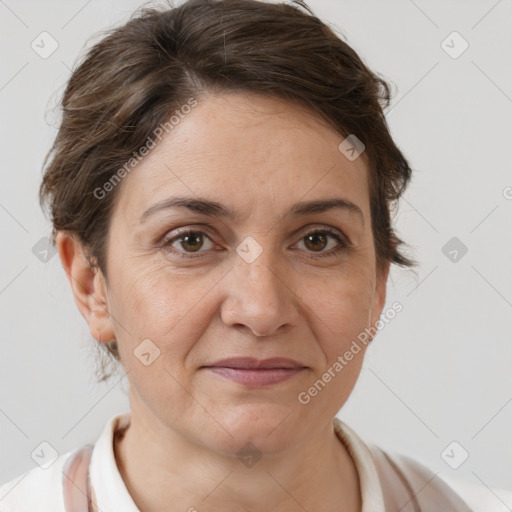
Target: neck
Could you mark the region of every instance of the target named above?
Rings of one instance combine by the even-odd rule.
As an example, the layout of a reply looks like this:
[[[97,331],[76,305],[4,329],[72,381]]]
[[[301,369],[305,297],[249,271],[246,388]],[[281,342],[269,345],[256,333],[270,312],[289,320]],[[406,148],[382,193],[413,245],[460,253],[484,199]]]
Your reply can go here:
[[[131,422],[121,434],[115,436],[114,451],[119,471],[134,502],[141,512],[154,512],[168,509],[169,503],[173,503],[173,509],[194,512],[221,510],[228,512],[243,510],[254,512],[264,512],[271,510],[278,512],[319,511],[342,510],[348,512],[361,512],[360,484],[355,466],[350,455],[334,431],[332,422],[323,428],[306,444],[278,454],[265,454],[253,465],[244,465],[239,458],[230,457],[190,442],[171,429],[164,429],[164,438],[159,422],[141,421],[132,409]]]

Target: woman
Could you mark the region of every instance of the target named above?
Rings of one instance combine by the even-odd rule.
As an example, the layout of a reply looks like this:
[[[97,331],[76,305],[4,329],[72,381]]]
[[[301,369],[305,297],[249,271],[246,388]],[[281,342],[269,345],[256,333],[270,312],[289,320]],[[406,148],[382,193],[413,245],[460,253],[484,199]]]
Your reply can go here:
[[[273,4],[250,0],[211,1],[191,0],[176,8],[163,11],[145,9],[94,46],[72,76],[62,99],[63,119],[47,163],[39,197],[50,202],[55,242],[78,307],[96,340],[121,364],[130,382],[130,412],[111,418],[97,442],[58,457],[48,468],[29,471],[15,486],[9,482],[0,489],[0,510],[189,511],[439,511],[500,510],[497,500],[474,488],[459,493],[419,462],[366,445],[350,427],[335,417],[356,385],[365,352],[385,311],[386,283],[390,265],[413,265],[400,251],[401,242],[391,226],[390,211],[410,180],[411,168],[389,134],[381,106],[389,101],[389,86],[368,69],[354,51],[302,5]]]

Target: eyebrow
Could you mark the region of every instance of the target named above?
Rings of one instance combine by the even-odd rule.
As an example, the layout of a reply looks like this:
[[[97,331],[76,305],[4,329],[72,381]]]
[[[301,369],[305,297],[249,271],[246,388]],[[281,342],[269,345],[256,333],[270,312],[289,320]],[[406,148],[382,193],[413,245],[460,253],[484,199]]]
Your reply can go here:
[[[139,223],[143,223],[146,219],[157,212],[167,209],[179,207],[180,208],[185,208],[193,212],[219,218],[226,218],[235,222],[240,219],[240,215],[232,209],[225,206],[218,202],[199,197],[176,197],[161,201],[153,205],[145,211],[140,218]],[[291,207],[289,211],[282,218],[286,216],[297,217],[305,216],[310,214],[321,213],[335,209],[340,209],[359,216],[362,223],[364,226],[364,216],[360,207],[348,200],[343,198],[330,198],[332,199],[305,201],[297,203]]]

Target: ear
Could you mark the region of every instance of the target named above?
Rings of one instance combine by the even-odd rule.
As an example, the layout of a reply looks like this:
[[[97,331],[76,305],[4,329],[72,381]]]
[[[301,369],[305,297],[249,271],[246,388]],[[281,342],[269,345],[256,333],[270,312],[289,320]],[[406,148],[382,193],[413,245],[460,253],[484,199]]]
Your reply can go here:
[[[106,281],[100,269],[96,267],[92,268],[81,243],[76,240],[71,234],[60,230],[56,237],[56,244],[62,264],[73,292],[75,302],[80,312],[88,324],[92,336],[100,342],[107,342],[115,338],[111,320],[108,299]]]
[[[371,325],[375,326],[379,319],[385,304],[386,298],[387,281],[390,267],[390,262],[386,261],[377,269],[375,289],[373,300],[371,318]]]

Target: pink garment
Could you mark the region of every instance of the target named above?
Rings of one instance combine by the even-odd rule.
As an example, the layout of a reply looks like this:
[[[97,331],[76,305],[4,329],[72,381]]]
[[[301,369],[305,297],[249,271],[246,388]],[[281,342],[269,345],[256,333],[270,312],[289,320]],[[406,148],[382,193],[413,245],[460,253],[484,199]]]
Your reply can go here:
[[[375,462],[381,486],[386,512],[473,512],[460,496],[432,471],[418,462],[404,455],[395,455],[391,456],[375,445],[369,445],[368,447]],[[93,445],[86,445],[67,460],[63,470],[63,489],[66,512],[92,512],[90,479],[88,470],[93,449]],[[340,439],[344,437],[341,423],[335,421],[335,430]]]
[[[89,444],[80,449],[66,461],[63,470],[63,479],[62,484],[65,508],[66,512],[92,512],[91,497],[91,487],[89,473],[89,467],[92,453],[94,446]]]
[[[507,512],[512,510],[512,492],[456,478],[454,473],[435,473],[415,460],[403,455],[393,454],[364,442],[346,423],[336,417],[333,423],[336,434],[351,455],[357,470],[362,504],[361,512],[439,512],[462,511],[485,512]],[[92,502],[103,512],[139,512],[120,473],[114,452],[115,436],[121,434],[131,420],[131,412],[111,416],[95,443],[61,454],[48,468],[36,467],[0,486],[0,512],[88,512]]]

